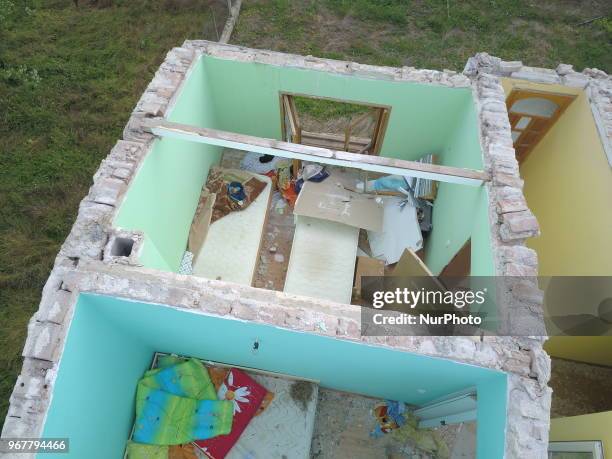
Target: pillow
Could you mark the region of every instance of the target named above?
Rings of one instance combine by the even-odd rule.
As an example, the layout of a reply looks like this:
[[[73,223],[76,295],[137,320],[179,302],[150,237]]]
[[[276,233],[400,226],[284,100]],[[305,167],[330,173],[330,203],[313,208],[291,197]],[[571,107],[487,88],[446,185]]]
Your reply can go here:
[[[230,369],[226,367],[212,366],[207,366],[209,376],[217,392],[225,380]],[[266,408],[270,405],[274,398],[274,392],[267,391],[265,396],[262,402],[255,415],[256,416],[260,415]]]
[[[244,430],[257,412],[263,400],[267,393],[266,389],[255,381],[246,373],[238,369],[233,368],[229,370],[225,379],[217,391],[218,400],[230,400],[233,404],[234,415],[231,432],[226,435],[220,435],[214,438],[196,441],[195,444],[202,449],[206,455],[212,459],[221,459],[225,457],[237,441]]]

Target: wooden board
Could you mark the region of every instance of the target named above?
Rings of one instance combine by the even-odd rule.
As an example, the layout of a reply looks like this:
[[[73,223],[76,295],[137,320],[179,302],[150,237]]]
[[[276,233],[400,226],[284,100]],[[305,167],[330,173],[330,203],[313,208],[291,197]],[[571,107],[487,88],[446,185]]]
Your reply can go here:
[[[361,276],[384,276],[384,261],[369,257],[359,256],[358,255],[357,260],[355,278],[354,286],[358,293],[361,288]]]
[[[192,275],[213,279],[235,282],[244,285],[252,285],[271,194],[271,180],[264,176],[258,176],[258,178],[267,182],[267,186],[253,202],[245,210],[232,212],[211,224],[200,252],[196,256]]]
[[[305,182],[296,202],[294,214],[334,221],[356,227],[378,232],[382,230],[383,218],[383,202],[372,195],[362,194],[349,191],[335,184],[331,177],[320,183]]]
[[[351,299],[354,272],[359,232],[358,228],[331,221],[302,216],[297,216],[296,228],[285,283],[284,292],[324,299],[349,304]]]
[[[406,249],[403,253],[399,261],[396,265],[393,271],[393,276],[402,276],[406,277],[417,276],[427,276],[434,277],[430,270],[416,254],[412,249]]]
[[[443,268],[440,274],[440,277],[465,277],[470,275],[471,265],[471,239],[469,239],[453,257],[449,263]]]
[[[198,127],[157,119],[145,120],[143,122],[143,129],[158,136],[169,137],[207,144],[307,161],[315,161],[321,163],[355,168],[377,172],[385,174],[407,175],[446,182],[475,186],[480,186],[485,181],[490,181],[490,175],[483,171],[463,168],[422,163],[407,160],[333,150],[281,141],[214,129]]]

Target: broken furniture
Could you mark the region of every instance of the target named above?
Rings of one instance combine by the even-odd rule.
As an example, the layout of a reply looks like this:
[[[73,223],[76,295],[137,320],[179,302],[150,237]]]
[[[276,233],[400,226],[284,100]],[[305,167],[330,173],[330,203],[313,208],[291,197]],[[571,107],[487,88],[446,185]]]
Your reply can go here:
[[[254,277],[262,237],[268,210],[272,187],[270,178],[262,175],[251,174],[245,171],[239,171],[244,174],[249,174],[268,184],[259,195],[246,209],[229,213],[218,220],[210,224],[204,241],[199,252],[195,254],[195,262],[193,268],[193,274],[200,277],[234,282],[244,285],[251,285]]]
[[[336,180],[337,174],[333,174],[324,181],[319,183],[308,181],[304,183],[295,205],[294,214],[324,219],[374,231],[382,231],[383,208],[381,199],[374,196],[350,191],[346,189]]]

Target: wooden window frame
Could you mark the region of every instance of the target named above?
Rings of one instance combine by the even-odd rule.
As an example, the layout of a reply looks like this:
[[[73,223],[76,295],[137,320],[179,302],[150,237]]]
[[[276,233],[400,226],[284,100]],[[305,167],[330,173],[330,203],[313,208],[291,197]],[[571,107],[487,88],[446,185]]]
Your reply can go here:
[[[376,156],[380,155],[392,107],[387,105],[374,104],[365,102],[340,99],[298,93],[280,92],[279,97],[281,128],[283,141],[330,149],[330,141],[341,142],[345,146],[341,151]],[[370,108],[377,111],[374,129],[369,142],[365,143],[361,138],[351,141],[351,132],[362,122],[367,118],[365,113],[350,123],[343,136],[325,133],[311,132],[303,130],[295,104],[294,97],[301,97],[357,105]],[[292,132],[288,135],[288,126]],[[372,113],[367,111],[367,115]]]

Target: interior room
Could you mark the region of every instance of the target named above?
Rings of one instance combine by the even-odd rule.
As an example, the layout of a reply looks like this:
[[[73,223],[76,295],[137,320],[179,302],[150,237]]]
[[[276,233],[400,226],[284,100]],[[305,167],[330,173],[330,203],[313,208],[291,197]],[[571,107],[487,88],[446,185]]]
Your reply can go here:
[[[612,267],[608,255],[612,247],[609,234],[612,229],[612,214],[607,197],[612,193],[612,182],[609,163],[595,123],[588,96],[584,90],[567,86],[535,83],[507,78],[502,80],[506,96],[521,173],[525,182],[524,191],[528,206],[534,212],[541,229],[541,236],[527,240],[527,245],[537,251],[541,289],[549,289],[549,276],[608,276]],[[567,337],[558,336],[559,330],[549,330],[552,336],[546,343],[546,349],[554,357],[607,366],[612,365],[612,361],[608,348],[609,338],[597,336]],[[563,292],[548,292],[552,300],[545,302],[549,315],[556,316],[567,314],[597,314],[600,303],[610,296],[609,289],[589,288],[589,298],[574,302],[577,307],[561,309],[562,301],[554,301],[553,295],[560,296]],[[588,215],[588,225],[575,224],[579,215]],[[588,200],[580,193],[576,193],[578,189],[588,190]],[[522,117],[525,125],[516,127]],[[514,104],[522,101],[523,108]]]
[[[476,174],[483,169],[477,118],[471,89],[341,75],[327,72],[202,56],[193,66],[165,120],[174,126],[224,131],[224,139],[180,134],[173,128],[162,129],[125,196],[113,225],[117,228],[142,231],[145,239],[139,262],[147,267],[349,303],[355,302],[354,291],[361,275],[390,274],[401,257],[409,257],[424,275],[493,275],[487,191],[477,179],[422,173],[377,163],[379,157],[398,162],[409,161]],[[329,149],[350,155],[350,162],[324,156]]]
[[[609,235],[612,230],[612,211],[608,199],[612,192],[612,177],[609,162],[594,117],[589,96],[585,90],[568,86],[545,84],[505,78],[503,82],[520,172],[525,182],[524,193],[529,207],[537,217],[541,230],[540,237],[527,239],[527,245],[537,251],[541,289],[547,290],[544,305],[549,316],[555,317],[589,315],[597,325],[604,316],[605,306],[611,294],[609,285],[596,281],[610,275],[612,268],[609,255],[612,245]],[[612,340],[607,322],[601,336],[594,336],[591,330],[580,333],[588,336],[565,336],[553,321],[549,321],[548,331],[551,336],[544,346],[552,358],[553,377],[550,384],[554,392],[550,435],[551,445],[572,446],[575,455],[599,457],[612,455],[612,414],[609,403],[582,407],[571,412],[557,410],[563,399],[583,400],[598,392],[577,377],[578,372],[612,372]],[[557,376],[567,367],[567,377]],[[587,224],[580,224],[583,215],[586,219]],[[523,105],[514,105],[523,99]],[[609,385],[607,373],[604,380]]]
[[[251,444],[239,443],[234,450],[244,452],[244,448],[278,448],[267,455],[260,452],[253,457],[279,457],[284,438],[296,438],[295,448],[303,446],[307,452],[317,441],[319,449],[325,450],[331,436],[339,434],[335,452],[341,456],[327,455],[322,457],[380,457],[363,455],[370,451],[385,451],[381,447],[387,436],[370,436],[369,425],[377,425],[376,417],[369,409],[349,414],[359,402],[373,408],[378,401],[393,400],[404,403],[423,436],[422,427],[437,427],[458,436],[472,426],[472,443],[463,440],[461,448],[472,448],[469,457],[491,457],[502,457],[504,449],[506,424],[507,376],[503,372],[441,359],[314,334],[287,330],[259,323],[215,317],[192,311],[92,294],[81,294],[78,299],[55,383],[54,393],[44,427],[44,437],[70,436],[70,454],[76,457],[106,458],[122,456],[135,424],[135,401],[138,382],[146,370],[155,367],[155,358],[169,354],[203,359],[207,364],[245,371],[275,394],[264,412],[252,418],[239,440],[246,443],[260,425],[273,438]],[[333,413],[350,417],[351,430],[325,421]],[[292,388],[284,401],[283,384],[310,386],[297,397]],[[357,447],[359,440],[375,449],[366,451]],[[415,444],[416,438],[403,440],[403,444]],[[284,411],[280,414],[274,411],[279,403]],[[393,457],[415,457],[405,453]],[[272,428],[266,424],[269,419],[275,423]],[[292,417],[291,409],[301,411]]]

